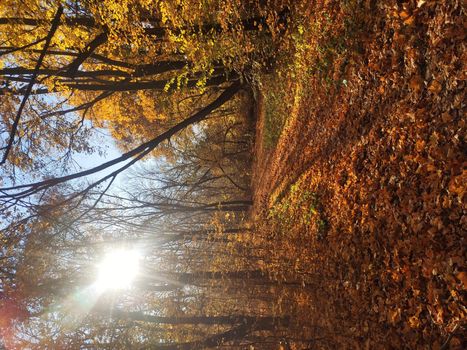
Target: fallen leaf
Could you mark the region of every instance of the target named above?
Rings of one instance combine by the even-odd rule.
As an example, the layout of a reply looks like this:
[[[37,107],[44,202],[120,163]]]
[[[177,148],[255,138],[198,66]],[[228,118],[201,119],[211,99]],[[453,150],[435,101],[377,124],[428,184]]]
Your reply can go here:
[[[457,279],[462,282],[463,285],[463,289],[466,289],[467,287],[467,273],[465,272],[459,272],[456,276]]]
[[[412,77],[409,82],[409,87],[410,89],[416,91],[414,92],[419,92],[421,89],[423,85],[423,81],[421,77],[422,76],[416,75]]]
[[[437,94],[441,91],[442,87],[441,82],[440,84],[437,80],[433,80],[429,86],[428,89],[431,93]]]
[[[404,20],[403,24],[404,22],[404,24],[409,26],[414,24],[415,20],[414,16],[411,16],[405,20]]]

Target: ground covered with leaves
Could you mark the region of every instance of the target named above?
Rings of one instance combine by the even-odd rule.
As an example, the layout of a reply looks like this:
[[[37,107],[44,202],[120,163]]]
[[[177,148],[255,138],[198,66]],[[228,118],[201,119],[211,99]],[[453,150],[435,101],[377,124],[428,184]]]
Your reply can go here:
[[[255,220],[258,230],[250,241],[265,253],[260,267],[284,283],[279,306],[293,311],[298,341],[285,344],[291,348],[361,348],[460,349],[465,335],[467,273],[465,263],[465,184],[467,179],[465,156],[465,9],[460,1],[371,1],[313,2],[296,7],[303,16],[293,24],[287,49],[290,54],[280,60],[278,71],[261,80],[258,99],[258,125],[254,174]]]

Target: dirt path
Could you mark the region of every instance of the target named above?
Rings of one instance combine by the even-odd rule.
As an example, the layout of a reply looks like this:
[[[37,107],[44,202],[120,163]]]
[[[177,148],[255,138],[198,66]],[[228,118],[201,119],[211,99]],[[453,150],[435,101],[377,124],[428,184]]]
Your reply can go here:
[[[311,284],[318,273],[320,290],[309,291],[308,299],[296,301],[303,309],[303,318],[311,310],[316,316],[301,320],[303,324],[318,324],[334,336],[333,342],[320,344],[324,348],[344,345],[350,348],[453,348],[461,348],[462,334],[465,330],[466,313],[465,186],[467,179],[465,148],[465,13],[457,1],[419,2],[373,5],[368,37],[361,38],[364,51],[348,55],[343,78],[337,74],[343,66],[333,66],[340,83],[325,86],[317,77],[310,77],[307,96],[301,99],[297,116],[280,137],[277,147],[267,159],[259,155],[256,174],[261,173],[255,187],[256,212],[264,214],[257,219],[283,231],[275,236],[277,258],[287,262]],[[285,224],[283,217],[297,214],[290,211],[298,197],[297,193],[312,193],[322,227],[308,221]],[[283,216],[271,217],[271,210],[282,211]],[[302,203],[295,211],[304,210]]]

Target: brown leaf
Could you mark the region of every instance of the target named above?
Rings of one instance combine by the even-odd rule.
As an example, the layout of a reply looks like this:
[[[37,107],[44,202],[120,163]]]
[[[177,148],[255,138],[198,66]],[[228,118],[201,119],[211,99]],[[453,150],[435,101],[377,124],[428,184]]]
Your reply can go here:
[[[420,75],[416,75],[412,77],[409,82],[409,88],[414,91],[417,92],[419,92],[422,88],[423,84],[423,80]]]
[[[442,87],[441,83],[436,80],[433,80],[429,86],[428,89],[431,93],[437,94],[441,91]]]
[[[443,122],[446,123],[450,122],[454,119],[453,118],[450,113],[446,112],[444,112],[441,116]]]
[[[467,289],[467,273],[465,272],[459,272],[456,276],[457,279],[462,282],[463,286],[463,289]]]

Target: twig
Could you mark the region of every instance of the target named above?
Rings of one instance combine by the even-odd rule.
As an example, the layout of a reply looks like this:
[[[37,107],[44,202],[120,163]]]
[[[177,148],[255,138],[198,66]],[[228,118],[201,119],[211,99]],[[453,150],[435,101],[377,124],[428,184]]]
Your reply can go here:
[[[60,5],[52,22],[51,28],[45,40],[44,47],[39,57],[37,62],[29,84],[26,90],[13,124],[10,132],[9,139],[7,146],[1,148],[5,151],[0,165],[3,165],[6,161],[10,151],[13,145],[14,140],[17,130],[21,115],[27,100],[31,92],[46,52],[50,44],[52,38],[57,29],[60,22],[60,18],[63,12],[63,7]]]
[[[440,348],[440,350],[444,350],[448,349],[449,345],[450,342],[453,337],[459,326],[459,324],[457,324],[449,335],[445,342],[443,344]]]
[[[45,36],[44,38],[41,38],[31,43],[24,45],[20,47],[13,48],[2,52],[0,52],[0,56],[6,55],[9,54],[26,49],[32,46],[36,45],[41,42],[45,40],[46,40]]]
[[[96,173],[120,163],[130,160],[130,161],[111,173],[90,185],[82,192],[87,191],[105,181],[111,177],[125,170],[152,151],[162,142],[189,126],[202,120],[214,110],[222,105],[238,92],[241,87],[240,81],[235,81],[232,85],[221,94],[218,98],[198,112],[151,140],[112,160],[90,169],[73,174],[41,181],[34,183],[2,188],[0,190],[4,194],[0,195],[0,199],[8,202],[8,198],[25,198],[38,192],[65,182],[86,176]],[[21,190],[25,190],[16,193],[8,194],[11,191]]]

